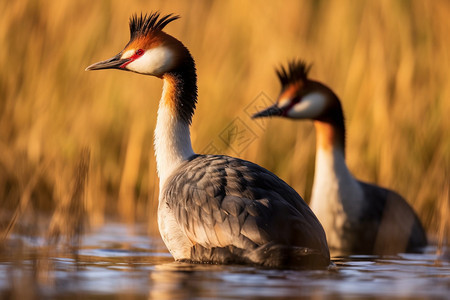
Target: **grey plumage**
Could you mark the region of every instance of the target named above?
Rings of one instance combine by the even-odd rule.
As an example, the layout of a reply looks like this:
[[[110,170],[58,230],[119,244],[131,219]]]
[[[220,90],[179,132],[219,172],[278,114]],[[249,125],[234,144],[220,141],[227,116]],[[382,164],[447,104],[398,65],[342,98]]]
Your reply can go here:
[[[190,260],[214,263],[250,263],[271,267],[323,267],[329,265],[329,254],[324,231],[318,220],[304,201],[289,185],[267,170],[250,162],[226,156],[204,155],[195,155],[178,167],[162,189],[162,205],[167,205],[184,233],[193,244]]]
[[[427,246],[427,239],[425,231],[419,219],[414,211],[404,198],[395,192],[375,185],[358,181],[362,188],[366,200],[363,207],[358,224],[347,224],[344,229],[339,238],[347,245],[344,249],[352,253],[365,253],[388,254],[403,252],[420,252],[422,247]]]

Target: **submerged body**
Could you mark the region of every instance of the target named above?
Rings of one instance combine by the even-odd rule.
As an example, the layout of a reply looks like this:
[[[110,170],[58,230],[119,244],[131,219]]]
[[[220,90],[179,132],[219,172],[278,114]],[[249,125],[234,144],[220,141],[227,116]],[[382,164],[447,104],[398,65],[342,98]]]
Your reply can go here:
[[[284,68],[278,72],[283,88],[278,100],[277,104],[255,115],[255,117],[280,116],[293,119],[313,119],[316,130],[316,159],[314,180],[310,206],[321,222],[326,232],[329,246],[334,254],[383,254],[418,251],[427,244],[426,234],[418,218],[413,210],[401,196],[394,192],[378,186],[362,182],[355,179],[348,169],[345,160],[345,129],[343,113],[339,99],[331,90],[322,84],[308,79],[307,75],[309,68],[303,63],[291,63],[287,72]]]
[[[111,59],[89,66],[89,70],[113,68],[156,76],[164,80],[163,93],[160,101],[154,142],[160,186],[158,213],[158,222],[161,235],[170,252],[176,260],[207,263],[240,263],[279,268],[325,268],[331,263],[324,231],[320,223],[301,197],[291,188],[274,174],[250,162],[226,156],[196,155],[192,149],[189,129],[197,98],[197,90],[195,64],[189,52],[182,43],[162,31],[163,27],[177,18],[169,15],[159,19],[159,13],[148,16],[135,17],[130,21],[131,40],[122,52]]]

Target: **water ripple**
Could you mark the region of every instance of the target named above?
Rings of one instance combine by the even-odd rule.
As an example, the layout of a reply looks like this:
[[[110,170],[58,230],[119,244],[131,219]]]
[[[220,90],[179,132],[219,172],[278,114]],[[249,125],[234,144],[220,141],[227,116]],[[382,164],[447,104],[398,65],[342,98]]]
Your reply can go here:
[[[138,226],[130,228],[122,224],[110,224],[96,231],[86,235],[79,249],[66,250],[44,247],[42,243],[31,244],[18,240],[2,247],[0,254],[0,299],[15,295],[22,295],[22,286],[26,285],[29,293],[39,297],[59,298],[63,296],[67,299],[100,296],[132,296],[138,298],[170,299],[189,298],[205,299],[228,298],[250,299],[259,298],[336,297],[371,298],[425,298],[448,299],[450,288],[450,261],[435,254],[436,248],[431,247],[423,254],[404,254],[383,257],[360,255],[335,257],[336,270],[330,271],[271,270],[245,266],[227,266],[200,264],[193,264],[174,262],[159,237],[149,237]]]

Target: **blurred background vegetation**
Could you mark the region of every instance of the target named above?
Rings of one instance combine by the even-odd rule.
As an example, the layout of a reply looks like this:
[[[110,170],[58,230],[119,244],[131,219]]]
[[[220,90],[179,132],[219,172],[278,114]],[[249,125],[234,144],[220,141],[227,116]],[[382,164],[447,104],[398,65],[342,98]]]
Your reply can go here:
[[[329,85],[342,100],[346,117],[348,166],[356,177],[396,190],[405,197],[417,212],[432,239],[449,235],[450,97],[450,2],[445,0],[303,1],[103,1],[55,1],[23,0],[0,2],[0,67],[0,231],[4,239],[12,232],[73,238],[86,223],[93,227],[102,225],[107,217],[129,222],[148,220],[150,234],[157,234],[156,217],[158,185],[152,140],[162,83],[159,79],[118,71],[84,72],[87,65],[113,56],[125,46],[129,39],[128,19],[132,13],[156,11],[179,14],[182,18],[169,25],[165,31],[181,40],[190,50],[198,66],[199,102],[192,126],[193,147],[198,152],[214,152],[236,156],[256,162],[274,172],[290,184],[308,201],[314,172],[315,135],[311,122],[295,122],[273,119],[258,123],[249,118],[250,111],[274,101],[280,89],[274,68],[296,57],[313,63],[311,77]],[[231,124],[245,130],[243,142],[228,140],[223,134]]]

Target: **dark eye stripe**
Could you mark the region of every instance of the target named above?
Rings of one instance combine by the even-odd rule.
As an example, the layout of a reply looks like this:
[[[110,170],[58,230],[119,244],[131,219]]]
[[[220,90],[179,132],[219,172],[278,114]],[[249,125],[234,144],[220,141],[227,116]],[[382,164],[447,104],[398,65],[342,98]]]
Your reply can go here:
[[[293,104],[295,104],[299,103],[302,98],[301,96],[296,96],[292,101]]]

